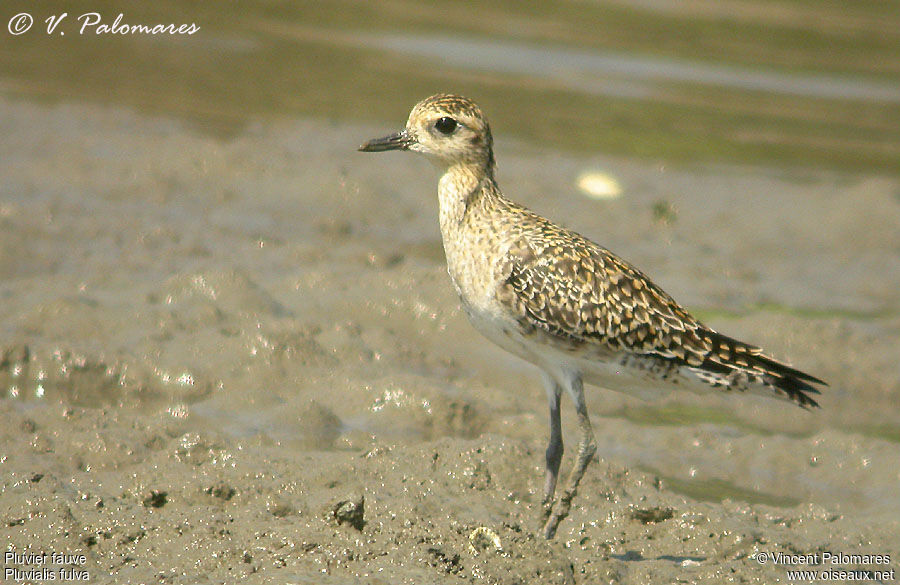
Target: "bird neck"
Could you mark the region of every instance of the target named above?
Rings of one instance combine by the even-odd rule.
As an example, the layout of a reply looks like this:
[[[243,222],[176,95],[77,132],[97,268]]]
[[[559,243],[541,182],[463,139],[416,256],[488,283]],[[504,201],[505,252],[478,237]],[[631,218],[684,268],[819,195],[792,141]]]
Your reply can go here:
[[[492,160],[484,164],[480,164],[469,162],[459,162],[449,167],[439,181],[439,190],[440,220],[442,231],[446,232],[452,231],[460,226],[471,211],[489,201],[486,201],[500,194],[494,178],[494,170]]]

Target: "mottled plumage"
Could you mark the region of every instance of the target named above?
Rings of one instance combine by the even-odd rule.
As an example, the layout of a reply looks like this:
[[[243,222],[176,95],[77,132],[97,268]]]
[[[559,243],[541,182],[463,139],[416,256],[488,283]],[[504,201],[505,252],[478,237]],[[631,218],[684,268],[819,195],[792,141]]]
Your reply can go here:
[[[743,390],[753,383],[764,385],[803,406],[818,406],[810,394],[820,393],[810,384],[823,382],[764,355],[761,349],[721,334],[703,325],[643,274],[608,251],[576,233],[558,227],[519,206],[513,214],[521,217],[510,232],[515,233],[525,227],[526,234],[516,234],[508,257],[509,275],[499,292],[498,299],[517,314],[522,328],[536,328],[561,341],[567,351],[579,353],[592,351],[613,356],[624,366],[637,364],[636,358],[643,358],[645,367],[664,375],[685,368],[682,376],[693,375],[712,386]]]
[[[582,379],[615,390],[640,393],[681,385],[744,391],[761,391],[792,400],[804,408],[818,406],[812,395],[820,392],[813,386],[824,382],[766,356],[760,349],[718,333],[699,322],[641,272],[592,241],[559,226],[504,197],[495,182],[491,132],[481,109],[468,98],[444,94],[430,97],[414,106],[404,131],[363,144],[360,151],[411,150],[426,154],[446,170],[439,182],[440,224],[450,277],[472,324],[493,342],[542,368],[549,398],[551,435],[548,450],[543,512],[543,534],[550,539],[567,513],[579,482],[596,448],[583,396]],[[582,434],[576,462],[562,495],[553,501],[563,449],[559,412],[560,393],[564,388],[574,400]]]

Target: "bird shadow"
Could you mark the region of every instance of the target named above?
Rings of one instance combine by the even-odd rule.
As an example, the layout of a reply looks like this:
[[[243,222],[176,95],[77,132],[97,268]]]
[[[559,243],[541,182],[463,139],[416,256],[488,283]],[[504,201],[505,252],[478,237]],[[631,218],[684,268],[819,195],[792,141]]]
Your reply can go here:
[[[707,557],[691,556],[661,555],[654,557],[644,557],[639,551],[630,550],[623,553],[610,555],[610,558],[614,558],[623,561],[647,561],[651,560],[668,561],[682,565],[699,563],[705,561]]]

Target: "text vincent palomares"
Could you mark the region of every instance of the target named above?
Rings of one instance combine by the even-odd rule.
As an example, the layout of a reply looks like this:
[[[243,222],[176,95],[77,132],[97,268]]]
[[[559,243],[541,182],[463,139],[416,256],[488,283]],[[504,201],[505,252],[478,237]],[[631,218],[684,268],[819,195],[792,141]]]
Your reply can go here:
[[[200,27],[194,23],[177,25],[173,24],[139,24],[131,25],[122,22],[124,15],[120,12],[111,24],[104,24],[102,16],[96,12],[90,12],[78,16],[77,20],[81,22],[79,34],[92,31],[96,34],[182,34],[191,35],[199,31]],[[66,18],[68,12],[48,17],[45,21],[48,25],[48,35]]]

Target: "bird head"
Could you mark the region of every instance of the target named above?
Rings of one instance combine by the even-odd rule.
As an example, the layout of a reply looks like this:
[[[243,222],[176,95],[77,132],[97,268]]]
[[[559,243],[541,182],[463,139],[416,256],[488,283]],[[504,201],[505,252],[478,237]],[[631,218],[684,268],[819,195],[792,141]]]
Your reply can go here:
[[[424,154],[441,166],[448,167],[459,164],[493,167],[492,137],[489,125],[480,108],[472,100],[458,95],[438,94],[421,101],[411,110],[405,129],[385,137],[371,140],[360,146],[359,151],[372,152],[391,150],[408,150]]]

